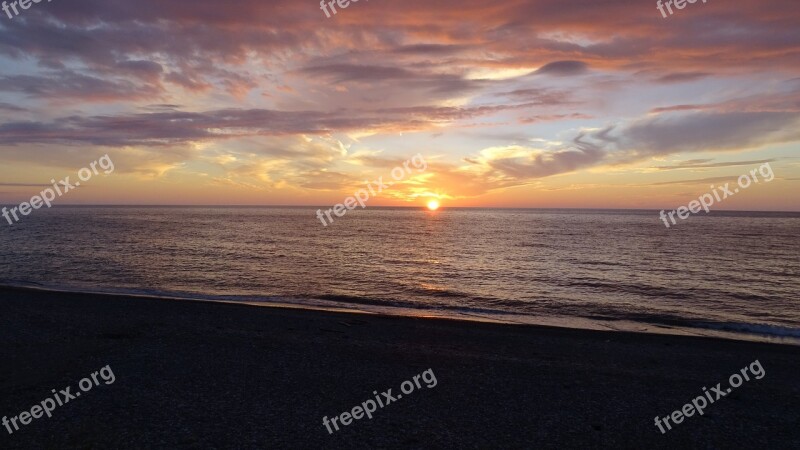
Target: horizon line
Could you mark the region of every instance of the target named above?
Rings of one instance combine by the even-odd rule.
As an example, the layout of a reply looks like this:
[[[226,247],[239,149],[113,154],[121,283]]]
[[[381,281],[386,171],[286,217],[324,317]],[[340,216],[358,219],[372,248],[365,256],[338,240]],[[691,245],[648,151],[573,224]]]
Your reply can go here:
[[[54,205],[48,209],[63,207],[117,207],[140,208],[174,207],[197,208],[300,208],[317,209],[331,208],[330,205],[257,205],[206,204],[62,204]],[[458,210],[481,209],[510,210],[560,210],[593,211],[674,211],[674,208],[624,208],[602,207],[514,207],[492,206],[441,206],[438,211],[450,209]],[[800,214],[800,210],[743,210],[717,209],[706,214],[725,212],[746,213],[781,213]],[[367,209],[414,209],[427,210],[426,206],[372,206]],[[0,208],[20,206],[17,204],[0,204]]]

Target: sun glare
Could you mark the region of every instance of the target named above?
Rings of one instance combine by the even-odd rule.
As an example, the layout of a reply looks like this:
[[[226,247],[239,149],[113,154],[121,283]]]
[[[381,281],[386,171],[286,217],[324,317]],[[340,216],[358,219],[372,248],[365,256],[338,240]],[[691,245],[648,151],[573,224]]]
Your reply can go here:
[[[436,210],[438,209],[440,205],[438,201],[436,200],[430,200],[427,204],[428,209],[432,211]]]

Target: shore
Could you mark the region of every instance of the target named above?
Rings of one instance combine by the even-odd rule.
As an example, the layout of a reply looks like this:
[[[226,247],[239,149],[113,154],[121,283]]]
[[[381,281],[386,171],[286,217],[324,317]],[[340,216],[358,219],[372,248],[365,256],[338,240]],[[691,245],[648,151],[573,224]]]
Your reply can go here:
[[[69,385],[75,393],[80,380],[108,365],[114,372],[115,382],[100,385],[12,434],[0,427],[0,447],[5,448],[493,448],[743,448],[747,447],[796,448],[800,445],[800,382],[800,347],[696,337],[594,331],[264,307],[217,303],[50,292],[0,287],[0,416],[16,416]],[[662,434],[654,423],[654,416],[665,417],[718,383],[727,386],[729,376],[758,359],[766,372],[764,378],[747,381],[731,393]],[[391,387],[396,396],[402,383],[429,369],[436,375],[436,387],[422,387],[373,413],[373,419],[362,418],[329,434],[322,421],[350,410]]]

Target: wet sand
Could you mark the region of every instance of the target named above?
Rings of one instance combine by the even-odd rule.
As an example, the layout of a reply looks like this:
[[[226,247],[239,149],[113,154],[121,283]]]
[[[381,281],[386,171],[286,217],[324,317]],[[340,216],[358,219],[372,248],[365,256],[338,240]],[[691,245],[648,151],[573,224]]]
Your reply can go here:
[[[201,302],[47,292],[0,287],[0,415],[15,416],[69,385],[76,392],[78,381],[109,364],[116,382],[97,387],[10,435],[0,427],[0,448],[546,448],[798,448],[800,444],[800,347],[695,337],[594,331],[303,310]],[[726,387],[729,376],[757,359],[766,371],[764,378],[745,382],[730,394],[661,435],[653,418],[670,414],[720,381]],[[423,387],[330,435],[321,421],[347,411],[391,387],[396,395],[402,382],[428,369],[435,373],[437,386]]]

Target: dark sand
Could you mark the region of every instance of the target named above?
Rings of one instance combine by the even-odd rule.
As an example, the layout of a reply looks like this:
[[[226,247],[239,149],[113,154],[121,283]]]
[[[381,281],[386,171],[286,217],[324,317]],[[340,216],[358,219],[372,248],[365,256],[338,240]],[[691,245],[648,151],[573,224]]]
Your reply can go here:
[[[12,435],[0,427],[0,448],[601,448],[800,448],[800,347],[688,337],[605,332],[377,316],[196,302],[0,289],[0,415],[14,416],[46,398],[54,388],[63,389],[109,364],[117,382],[99,386]],[[758,358],[767,376],[746,383],[706,409],[706,415],[689,417],[663,436],[654,425],[655,415],[666,416],[709,388]],[[390,387],[396,395],[402,382],[432,367],[439,385],[421,389],[329,436],[321,419],[342,413]]]

